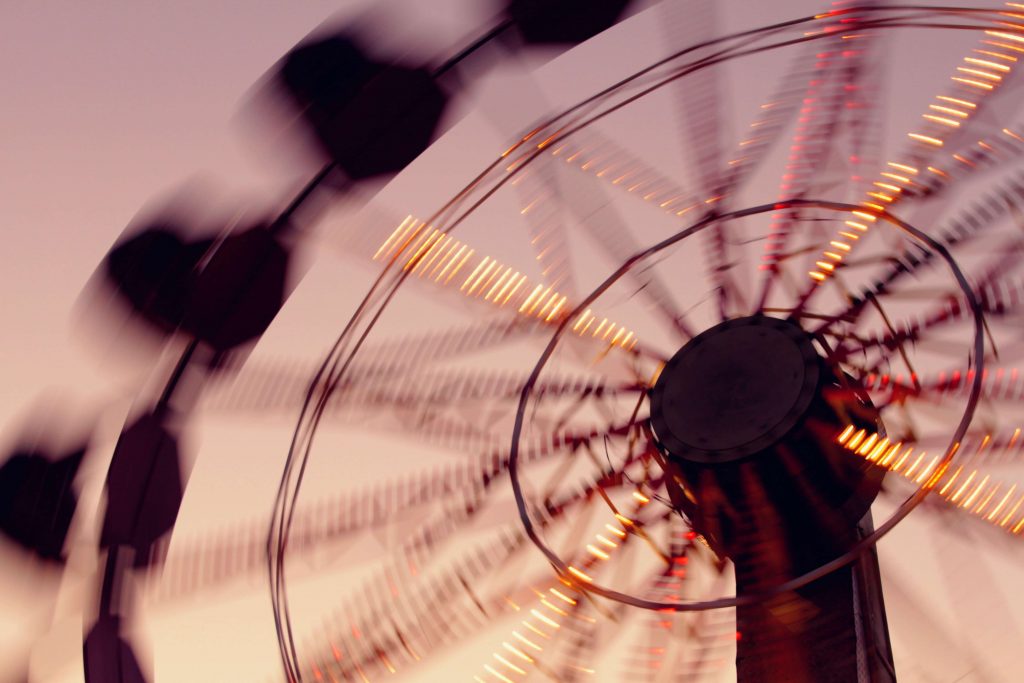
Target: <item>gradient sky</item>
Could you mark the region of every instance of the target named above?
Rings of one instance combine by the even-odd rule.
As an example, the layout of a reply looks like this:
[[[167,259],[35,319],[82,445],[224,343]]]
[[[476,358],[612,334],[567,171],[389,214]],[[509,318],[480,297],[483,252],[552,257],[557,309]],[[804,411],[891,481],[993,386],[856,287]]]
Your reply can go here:
[[[111,443],[145,373],[146,361],[123,362],[77,318],[91,313],[78,302],[84,286],[105,253],[140,207],[187,184],[202,189],[225,207],[286,196],[303,176],[294,166],[279,164],[255,132],[239,122],[240,105],[249,89],[286,50],[340,8],[338,1],[27,2],[0,2],[0,254],[0,369],[0,441],[7,443],[32,407],[59,401],[73,416],[100,416],[97,443]],[[973,554],[975,537],[943,532],[944,519],[910,520],[880,546],[884,572],[894,588],[889,619],[902,679],[908,681],[1009,681],[1024,678],[1024,666],[1009,636],[1021,632],[1024,598],[1019,551],[993,545],[984,563]],[[271,680],[277,673],[269,611],[260,576],[243,585],[186,605],[157,605],[151,619],[146,658],[152,657],[159,681]],[[206,528],[265,514],[290,426],[288,419],[260,422],[233,416],[203,420],[203,441],[177,533],[201,535]],[[19,661],[31,651],[34,680],[80,682],[75,640],[80,637],[82,585],[71,576],[58,594],[53,581],[35,586],[24,563],[0,554],[0,602],[18,605],[0,619],[0,661]],[[333,255],[316,254],[314,267],[259,351],[312,358],[349,313],[368,273]],[[478,2],[446,0],[428,11],[409,0],[393,5],[394,32],[381,30],[381,44],[395,43],[425,54],[471,35],[487,14]],[[386,193],[389,210],[428,211],[439,192],[466,177],[464,169],[432,178],[424,162]],[[805,0],[770,3],[722,2],[722,25],[735,29],[817,11],[820,5]],[[592,87],[585,52],[550,65],[542,79],[549,94]],[[298,600],[316,603],[325,594],[342,593],[377,549],[370,544],[348,572],[333,570],[303,584]],[[502,139],[471,116],[458,143],[464,151],[444,157],[467,164],[500,150]],[[442,681],[456,666],[474,672],[489,640],[467,645],[465,659],[457,652],[402,680]],[[310,495],[361,485],[389,474],[405,455],[313,484]],[[925,44],[894,47],[894,63],[927,64],[942,48]],[[744,106],[745,77],[752,85],[762,76],[752,67],[735,85],[737,108]],[[82,507],[96,504],[98,466],[93,466]],[[77,576],[89,577],[88,551],[81,547],[73,567]],[[484,99],[459,105],[462,110],[495,111]],[[906,111],[891,112],[890,128],[901,130]],[[345,0],[342,12],[355,16],[364,4]],[[1016,628],[993,633],[993,624],[1012,624]],[[32,648],[29,640],[41,632],[46,640]],[[405,195],[416,208],[394,206]],[[0,664],[0,682],[13,673]],[[911,82],[915,67],[898,77]]]

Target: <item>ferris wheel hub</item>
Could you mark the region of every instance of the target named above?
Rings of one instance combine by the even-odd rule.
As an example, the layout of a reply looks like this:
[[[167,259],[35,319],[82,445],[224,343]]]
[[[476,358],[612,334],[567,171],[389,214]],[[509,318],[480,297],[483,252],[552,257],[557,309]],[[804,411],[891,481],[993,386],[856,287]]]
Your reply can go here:
[[[724,321],[688,341],[665,365],[651,392],[651,423],[659,444],[669,455],[679,459],[711,464],[734,461],[767,449],[785,437],[803,418],[816,395],[821,373],[821,360],[810,338],[796,323],[760,315]]]

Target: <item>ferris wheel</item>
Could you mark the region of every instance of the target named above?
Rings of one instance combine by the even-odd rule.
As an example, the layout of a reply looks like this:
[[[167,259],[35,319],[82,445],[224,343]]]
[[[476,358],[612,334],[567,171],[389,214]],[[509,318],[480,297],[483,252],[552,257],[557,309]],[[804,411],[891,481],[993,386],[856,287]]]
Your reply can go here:
[[[1014,551],[1024,530],[1019,360],[1021,145],[1016,62],[1024,53],[1024,9],[841,3],[761,24],[710,2],[513,3],[442,57],[405,53],[369,20],[322,25],[282,57],[252,95],[270,143],[308,149],[310,181],[283,206],[210,225],[181,201],[142,213],[103,260],[96,284],[148,334],[166,342],[165,365],[121,429],[103,484],[92,612],[82,648],[86,681],[159,679],[138,661],[130,616],[240,583],[260,598],[277,646],[265,675],[290,681],[467,680],[825,681],[933,680],[934,668],[893,655],[901,636],[885,605],[914,609],[874,548],[910,520],[929,515],[970,535],[977,557]],[[281,480],[260,516],[191,542],[176,520],[187,514],[185,436],[218,420],[243,443],[275,421],[285,447],[248,465]],[[24,452],[3,466],[14,493],[4,529],[30,552],[59,564],[77,501],[67,492],[86,451]],[[1005,604],[988,612],[992,627],[1013,633],[1015,615]],[[978,652],[976,680],[999,680],[1006,670]],[[274,337],[309,354],[284,360],[264,352]],[[339,325],[316,340],[298,320],[304,314]],[[217,485],[224,504],[246,495],[228,476]],[[299,256],[313,246],[321,255],[299,284]],[[932,624],[931,642],[944,648],[958,637]]]

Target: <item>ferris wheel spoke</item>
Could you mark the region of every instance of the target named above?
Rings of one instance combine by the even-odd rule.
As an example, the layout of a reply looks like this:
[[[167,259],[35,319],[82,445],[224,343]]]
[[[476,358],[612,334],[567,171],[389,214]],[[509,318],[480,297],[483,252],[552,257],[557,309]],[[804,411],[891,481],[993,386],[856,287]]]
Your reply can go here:
[[[725,131],[730,129],[728,117],[723,117],[722,68],[715,64],[669,86],[676,105],[676,112],[684,149],[684,156],[698,173],[696,182],[699,195],[712,211],[720,209],[722,201],[732,188],[727,187],[726,178],[731,169],[726,164],[724,142]],[[729,245],[729,225],[725,222],[718,222],[710,227],[701,238],[707,258],[707,275],[713,286],[720,320],[728,319],[730,307],[742,307],[737,286],[730,273],[734,265]],[[660,7],[665,18],[663,25],[667,39],[673,44],[683,45],[700,44],[718,35],[716,5],[702,0],[693,0],[683,3],[662,3]]]
[[[829,358],[835,362],[847,364],[855,357],[862,357],[862,374],[882,373],[886,364],[890,361],[892,352],[897,351],[902,356],[906,356],[906,345],[921,343],[923,335],[942,325],[962,321],[970,315],[970,310],[960,297],[950,296],[942,309],[936,309],[912,321],[900,320],[896,326],[888,325],[886,332],[879,334],[855,334],[838,331],[823,333],[827,336],[836,339],[840,342]],[[868,364],[867,353],[874,350],[880,354],[872,366]],[[988,312],[988,307],[982,305],[981,312]],[[909,366],[908,371],[912,375],[917,375]],[[962,350],[962,345],[957,345],[956,350]],[[832,325],[836,319],[832,319],[827,324]],[[858,307],[861,312],[866,307]]]
[[[418,570],[406,577],[404,590],[396,588],[400,584],[390,579],[379,587],[369,586],[356,594],[369,605],[369,609],[345,609],[346,623],[328,638],[331,655],[321,655],[314,660],[317,667],[339,667],[342,674],[358,666],[364,674],[405,665],[411,666],[430,651],[455,642],[466,635],[457,628],[468,621],[475,628],[490,620],[499,618],[512,610],[522,612],[520,605],[532,599],[536,589],[520,588],[516,597],[516,588],[499,588],[497,596],[484,598],[478,587],[490,574],[506,565],[510,558],[527,547],[525,534],[520,531],[504,531],[500,539],[465,555],[464,559],[423,586],[417,578]],[[591,499],[594,485],[555,500],[547,508],[545,526],[557,521],[567,512]],[[397,642],[391,635],[400,628],[395,625],[379,636],[382,610],[403,617],[405,637]],[[543,634],[549,641],[552,635],[551,616],[545,621],[537,616],[538,610],[533,608],[527,618],[532,632]],[[561,582],[548,578],[537,583],[557,588]],[[421,554],[410,567],[423,565],[429,559]],[[350,653],[348,663],[336,654],[339,650]],[[410,649],[422,653],[414,658],[409,655]],[[375,592],[380,597],[376,600],[365,597]],[[413,627],[422,642],[412,637]],[[390,657],[380,658],[380,652],[388,653]],[[522,587],[521,577],[513,583]],[[589,560],[579,564],[587,568]],[[370,643],[369,647],[354,641]]]
[[[842,34],[816,45],[796,82],[807,84],[800,96],[801,104],[785,170],[779,189],[779,201],[800,197],[837,196],[830,191],[832,186],[860,176],[860,165],[868,160],[865,146],[872,138],[870,130],[865,130],[878,118],[871,113],[876,109],[872,92],[875,73],[880,66],[877,56],[879,40],[869,29],[862,33]],[[773,212],[760,268],[763,272],[755,309],[762,310],[767,304],[780,267],[780,259],[791,247],[791,236],[797,224],[805,221],[802,209],[788,208]],[[855,13],[832,20],[834,28],[857,26],[864,17]]]
[[[553,329],[563,324],[574,305],[565,293],[543,284],[533,285],[529,277],[491,257],[479,255],[465,244],[409,215],[376,250],[373,257],[399,269],[400,277],[396,285],[407,280],[428,279],[435,285],[458,293],[459,297],[484,304],[492,311],[506,310],[505,318],[493,324],[522,325],[539,329],[546,327]],[[567,337],[577,337],[606,351],[616,348],[642,355],[647,352],[637,348],[638,340],[634,332],[627,327],[588,308],[577,317]]]
[[[779,133],[796,118],[802,103],[803,86],[800,76],[804,74],[805,65],[812,57],[816,48],[810,46],[801,51],[781,78],[770,96],[759,108],[757,113],[749,124],[750,133],[738,143],[725,163],[722,184],[727,193],[737,193],[756,172],[768,157],[779,137]]]
[[[686,197],[685,193],[658,173],[595,134],[590,134],[583,140],[587,153],[574,154],[577,145],[572,143],[556,148],[552,153],[564,158],[567,163],[616,185],[622,182],[626,191],[638,190],[643,198],[663,198],[659,205],[665,208],[675,203],[672,199]],[[586,235],[595,241],[599,248],[615,261],[624,261],[642,250],[628,225],[601,188],[592,183],[582,183],[573,178],[567,178],[563,191],[570,197],[569,203]],[[656,269],[633,269],[626,276],[638,287],[637,292],[651,302],[672,329],[685,339],[691,338],[695,332],[676,302],[671,290],[664,282]]]
[[[309,657],[310,666],[349,680],[396,673],[400,669],[407,669],[444,647],[456,643],[470,632],[509,612],[513,603],[501,587],[497,596],[484,599],[473,586],[511,557],[525,548],[525,535],[504,530],[498,538],[461,554],[460,558],[428,579],[420,578],[420,568],[428,558],[420,557],[397,562],[355,591],[339,610],[335,625],[327,627],[327,633],[315,637],[315,642],[307,648],[316,653]]]
[[[425,645],[431,649],[454,641],[464,635],[451,626],[460,622],[459,615],[472,615],[476,622],[498,617],[510,606],[519,611],[515,601],[506,593],[485,603],[474,587],[474,583],[483,580],[488,573],[505,565],[509,557],[523,548],[525,537],[521,532],[504,532],[502,540],[480,549],[456,568],[422,588],[412,581],[413,587],[404,591],[411,608],[412,618],[405,621],[418,626],[418,634],[430,634]],[[351,632],[356,642],[346,637],[335,637],[330,640],[332,657],[322,656],[311,665],[319,668],[334,666],[363,673],[382,667],[392,673],[400,663],[410,664],[420,659],[414,648],[424,650],[424,644],[413,641],[410,626],[403,632],[397,623],[389,622],[393,629],[382,635],[373,636],[380,628],[381,609],[387,609],[392,616],[402,611],[397,583],[390,575],[377,591],[379,599],[375,601],[367,597],[374,591],[372,586],[357,594],[372,606],[360,621],[350,618],[345,630]],[[591,499],[596,483],[549,503],[546,507],[545,526],[556,521],[567,512]],[[419,571],[415,568],[430,560],[427,556],[439,540],[436,533],[425,533],[426,544],[406,544],[406,553],[413,549],[420,555],[408,562],[410,576],[413,580]],[[349,663],[339,654],[347,651]],[[343,648],[339,649],[337,642],[343,642]],[[397,639],[397,645],[391,637],[393,633]]]
[[[676,117],[684,150],[684,156],[697,170],[698,193],[708,198],[719,195],[727,168],[724,162],[723,136],[728,127],[728,116],[723,114],[721,85],[723,72],[716,64],[695,73],[684,81],[673,83],[669,88],[675,104]],[[687,0],[686,2],[661,4],[658,8],[666,41],[674,48],[705,43],[719,34],[716,4],[705,0]]]
[[[954,86],[935,98],[935,104],[922,114],[924,121],[918,129],[907,134],[911,142],[910,147],[895,160],[889,161],[861,203],[863,209],[851,213],[850,222],[858,225],[861,233],[868,233],[880,216],[898,206],[903,195],[912,196],[914,188],[921,183],[921,179],[937,176],[943,178],[949,175],[938,164],[939,150],[970,127],[968,122],[1004,83],[1004,71],[994,72],[975,68],[969,62],[966,66],[958,66],[951,76]],[[818,266],[811,274],[812,279],[818,282],[828,279],[834,270],[835,263],[843,261],[844,255],[837,259],[828,255],[837,251],[826,247],[821,260],[832,267]],[[844,252],[850,252],[861,238],[850,239],[840,233],[831,243],[838,242],[845,246]],[[936,114],[952,108],[956,120]],[[978,49],[984,49],[986,37],[978,44]],[[993,28],[998,28],[998,21],[990,20]]]
[[[904,384],[904,375],[874,374],[865,374],[864,389],[877,395],[884,401],[875,405],[898,404],[911,399],[938,403],[967,395],[975,374],[973,370],[954,369],[940,372],[920,378],[921,390]],[[983,373],[981,396],[986,400],[1012,404],[1024,400],[1024,383],[1017,368],[987,368]]]
[[[650,631],[640,639],[633,660],[630,680],[639,679],[653,682],[659,679],[662,671],[668,670],[695,677],[726,668],[729,661],[720,657],[734,645],[737,636],[734,610],[718,610],[690,614],[678,612],[670,614],[656,613],[645,616],[646,627]],[[671,544],[672,562],[653,577],[646,590],[647,594],[666,601],[683,601],[689,599],[691,580],[687,578],[693,560],[699,560],[699,545],[696,541],[696,533],[688,529],[678,519],[669,525],[672,531]],[[720,573],[714,580],[714,584],[724,583],[725,575]],[[712,588],[711,594],[719,592]]]
[[[623,151],[593,132],[573,136],[554,146],[551,153],[577,168],[588,171],[673,216],[682,217],[688,214],[695,216],[718,209],[719,203],[733,193],[739,191],[768,155],[777,133],[796,115],[802,91],[792,85],[799,70],[795,70],[782,80],[782,85],[761,108],[759,115],[750,125],[754,130],[751,135],[740,142],[733,158],[724,164],[717,194],[695,193],[684,190],[661,173],[651,168],[643,161]],[[709,228],[711,234],[707,242],[708,274],[713,283],[720,309],[731,301],[742,308],[741,292],[729,274],[736,264],[729,254],[730,239],[724,222],[718,222]],[[606,237],[603,231],[596,234],[609,252],[620,258],[627,252],[635,252],[635,245],[621,245],[623,231]],[[660,308],[669,300],[663,286],[652,281],[646,286]],[[666,312],[674,325],[683,318],[674,309]],[[619,246],[612,244],[608,238],[617,239]],[[692,331],[684,330],[688,338],[693,336]]]
[[[357,363],[353,367],[350,381],[332,396],[326,415],[329,419],[359,419],[367,411],[391,409],[403,413],[414,413],[471,403],[479,407],[516,400],[527,377],[523,373],[456,369],[409,373],[384,364]],[[262,361],[249,364],[245,375],[232,384],[214,390],[208,398],[208,408],[221,412],[285,412],[290,414],[300,407],[307,387],[309,373],[296,369],[305,366],[312,368],[314,364],[284,361],[272,362]],[[644,392],[647,386],[637,383],[621,383],[609,380],[600,375],[546,375],[534,385],[538,393],[553,399],[594,396],[610,399]]]
[[[1020,429],[996,439],[990,434],[968,438],[956,446],[957,459],[948,467],[941,466],[942,453],[949,445],[940,445],[930,456],[924,441],[893,442],[875,432],[849,427],[836,437],[836,441],[854,455],[861,457],[885,471],[894,473],[916,486],[925,486],[930,489],[933,496],[952,508],[960,510],[1016,536],[1024,533],[1024,493],[1017,484],[1011,484],[984,471],[984,467],[997,457],[1019,450]]]
[[[595,673],[584,657],[588,644],[592,647],[596,640],[595,633],[610,620],[616,620],[616,616],[603,605],[594,601],[587,591],[587,585],[605,564],[619,560],[622,554],[628,552],[634,535],[639,539],[636,509],[627,516],[617,513],[609,517],[608,532],[596,533],[586,549],[577,552],[570,558],[569,573],[554,581],[546,591],[534,590],[536,598],[522,608],[524,632],[514,631],[513,635],[529,647],[529,657],[521,658],[531,666],[516,662],[524,676],[531,667],[546,667],[557,675],[574,675],[574,672]],[[556,663],[549,663],[551,650],[567,638],[572,640],[555,653]],[[495,658],[503,662],[500,649],[495,648]],[[485,670],[495,676],[495,671],[485,665]],[[582,628],[586,637],[580,638]]]
[[[973,277],[982,279],[980,284],[991,282],[1001,275],[1011,273],[1016,263],[1015,259],[1006,260],[1007,251],[1018,251],[1020,247],[1019,229],[1022,225],[1021,214],[1024,197],[1024,176],[1016,174],[1000,186],[983,194],[947,223],[943,229],[936,231],[935,241],[945,249],[961,251],[967,257],[971,256],[965,248],[973,245],[976,251],[983,248],[992,256],[978,265],[972,265],[972,269],[981,273]],[[914,275],[935,264],[936,251],[913,244],[903,248],[897,256],[888,258],[892,265],[886,273],[874,283],[872,291],[885,294],[906,275]],[[1014,223],[1018,229],[1008,239],[1002,235],[991,238],[1005,240],[1003,245],[980,245],[981,240],[990,237],[1002,223]],[[938,222],[942,207],[941,203],[925,206],[922,219],[915,217],[915,221]],[[892,294],[899,294],[902,290],[894,290]],[[846,269],[846,264],[840,264],[840,268]]]
[[[1019,55],[1015,56],[1005,43],[985,39],[980,48],[974,48],[958,69],[961,74],[974,77],[970,71],[982,69],[1005,80],[998,81],[998,91],[987,96],[984,102],[962,97],[939,96],[923,117],[954,129],[952,136],[943,138],[942,150],[925,167],[926,173],[913,173],[916,167],[896,169],[897,174],[883,173],[884,181],[876,181],[873,185],[882,190],[900,193],[900,199],[912,203],[924,202],[933,207],[932,214],[952,200],[950,190],[957,187],[962,180],[1012,164],[1024,147],[1024,138],[1021,133],[1024,122],[1018,121],[1004,127],[1015,115],[1016,102],[1007,96],[1021,89],[1021,81],[1010,79],[1010,72],[1018,66]],[[899,187],[893,187],[893,181],[899,182]]]
[[[838,323],[850,323],[866,312],[870,302],[879,298],[912,295],[912,291],[898,288],[906,276],[915,274],[934,263],[935,252],[913,244],[905,247],[900,254],[892,258],[893,265],[857,294],[848,298],[849,304],[815,330],[815,334],[821,333]],[[941,231],[938,240],[943,247],[950,249],[961,247],[983,236],[987,231],[991,231],[999,220],[1016,211],[1024,195],[1024,185],[1020,179],[1016,179],[988,194],[949,223],[949,227]],[[1011,276],[1013,262],[1007,260],[1004,249],[982,266],[982,281],[975,289],[986,312],[1002,313],[1014,310],[1019,301],[1024,283]],[[923,320],[935,320],[932,325],[949,318],[934,311]],[[1014,251],[1019,248],[1019,239],[1010,239],[1009,246]],[[962,295],[956,292],[951,298],[958,301]]]
[[[559,610],[567,612],[567,628],[562,630],[562,646],[557,654],[556,663],[550,666],[551,671],[562,680],[570,680],[582,673],[590,675],[597,674],[599,668],[596,661],[600,653],[601,634],[607,631],[612,620],[606,617],[589,615],[588,608],[592,605],[587,601],[577,599],[576,604],[569,606],[558,606]]]
[[[508,470],[508,446],[505,438],[493,434],[488,438],[491,448],[465,463],[437,469],[395,480],[355,494],[345,494],[299,507],[293,518],[289,554],[306,553],[352,534],[381,528],[423,507],[458,500],[458,509],[472,513],[479,509],[485,495],[499,485]],[[210,534],[209,541],[176,543],[167,568],[155,590],[157,599],[176,598],[257,570],[265,563],[266,525],[264,519]],[[570,429],[530,435],[520,452],[521,463],[529,464],[567,457],[577,450],[610,437],[619,438],[629,432],[629,426],[587,432]],[[429,432],[417,434],[418,439],[452,448],[480,448],[481,444],[468,443],[464,436],[439,438]],[[155,552],[162,557],[168,554],[168,537]],[[450,524],[454,519],[449,513],[444,524]],[[436,542],[438,531],[430,537]]]
[[[529,225],[530,243],[541,270],[541,283],[557,291],[562,291],[570,300],[578,300],[578,293],[572,273],[571,245],[564,220],[565,196],[559,185],[555,167],[550,157],[543,155],[521,172],[511,184],[518,190],[522,206],[520,213]]]
[[[880,354],[874,365],[869,365],[866,370],[871,373],[883,372],[891,352],[896,351],[902,356],[906,356],[905,346],[912,343],[916,345],[929,344],[928,334],[939,328],[969,319],[972,314],[970,305],[962,295],[949,295],[932,308],[921,311],[912,318],[888,323],[885,332],[871,334],[857,338],[848,338],[852,343],[843,343],[836,349],[835,360],[844,363],[850,357],[876,351]],[[997,313],[1002,315],[1015,312],[1018,308],[1021,294],[1024,290],[1024,280],[1003,280],[998,282],[981,282],[983,295],[979,297],[980,312],[990,314]],[[997,359],[1000,351],[995,347],[990,328],[987,321],[985,325],[990,347]],[[932,346],[939,348],[943,345],[938,342],[931,342]],[[916,377],[916,373],[908,364],[908,371]],[[866,300],[877,300],[872,294]]]
[[[540,155],[528,166],[521,167],[518,159],[513,157],[502,165],[511,179],[509,184],[514,188],[520,215],[528,228],[529,245],[541,270],[539,280],[544,286],[563,293],[572,301],[579,298],[573,273],[571,242],[566,222],[567,212],[567,200],[562,188],[557,166],[549,155]],[[495,127],[503,131],[519,129],[526,122],[535,121],[539,111],[549,110],[543,90],[531,73],[524,71],[516,76],[515,96],[509,96],[503,89],[497,102],[488,105],[486,114]],[[528,133],[523,139],[529,138],[533,133]],[[514,151],[510,149],[502,157]]]

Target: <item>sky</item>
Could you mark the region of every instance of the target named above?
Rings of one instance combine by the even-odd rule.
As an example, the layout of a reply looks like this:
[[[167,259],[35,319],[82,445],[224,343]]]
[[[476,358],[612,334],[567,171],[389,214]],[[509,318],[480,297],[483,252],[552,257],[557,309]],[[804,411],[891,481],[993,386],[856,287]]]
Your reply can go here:
[[[136,396],[152,386],[151,370],[169,363],[174,354],[114,344],[122,328],[98,315],[82,293],[105,253],[139,211],[183,192],[208,199],[220,214],[246,206],[279,207],[308,174],[271,139],[272,130],[253,124],[247,103],[254,85],[288,49],[327,18],[368,16],[360,2],[216,2],[2,3],[0,11],[0,209],[1,357],[0,443],[11,443],[29,416],[40,412],[95,425],[94,450],[106,456]],[[912,517],[879,545],[900,681],[1010,681],[1024,673],[1011,640],[1021,627],[1019,549],[939,515]],[[427,215],[538,115],[607,83],[615,71],[649,59],[661,49],[650,38],[658,24],[650,13],[559,59],[547,52],[501,68],[472,95],[455,102],[445,124],[451,132],[382,192],[376,206],[387,215]],[[234,679],[279,680],[269,609],[260,573],[182,600],[143,600],[139,651],[161,682]],[[81,681],[79,639],[95,560],[88,545],[104,462],[102,455],[86,465],[69,571],[62,579],[5,553],[0,602],[17,606],[0,617],[0,661],[27,662],[33,680]],[[187,450],[196,461],[174,540],[211,539],[213,531],[265,518],[292,423],[292,415],[213,414],[196,415]],[[305,278],[252,357],[309,361],[319,355],[352,310],[374,271],[363,259],[341,253],[328,236],[308,250]],[[305,492],[311,499],[362,488],[429,463],[453,463],[457,457],[440,449],[412,448],[357,431],[327,435],[323,448],[374,454],[355,463],[340,459],[323,461]],[[488,15],[481,3],[447,1],[425,7],[410,1],[373,8],[380,48],[433,56],[475,34]],[[296,607],[310,633],[335,609],[332,598],[347,595],[409,528],[402,519],[377,536],[322,554],[297,571]],[[923,40],[892,47],[892,88],[904,88],[886,117],[885,143],[900,135],[927,77],[946,78],[949,47]],[[401,676],[410,681],[446,680],[456,670],[469,681],[507,626],[502,623]],[[743,126],[779,64],[767,58],[729,71],[731,126]],[[665,143],[672,120],[645,111],[644,125],[620,132],[633,152],[690,178]],[[719,25],[739,29],[819,10],[812,2],[758,3],[720,2]],[[423,293],[399,304],[414,329],[430,329],[436,320],[467,321]],[[516,228],[471,233],[509,261],[529,251]],[[507,500],[489,519],[496,527],[509,519]],[[344,211],[327,216],[330,229],[350,218]],[[770,198],[778,189],[767,181],[754,192]],[[16,665],[0,672],[0,680],[22,674]],[[402,335],[399,319],[384,334]],[[520,364],[515,356],[486,362]]]

